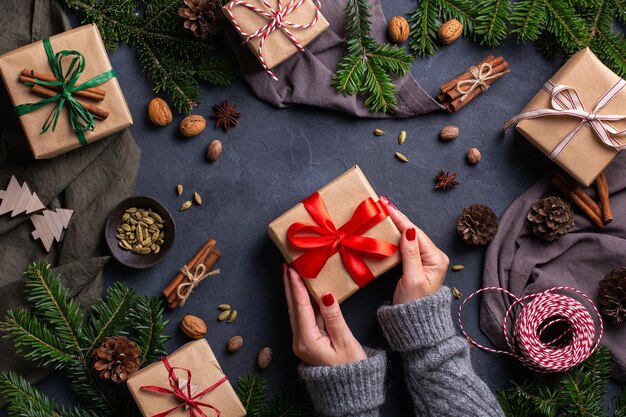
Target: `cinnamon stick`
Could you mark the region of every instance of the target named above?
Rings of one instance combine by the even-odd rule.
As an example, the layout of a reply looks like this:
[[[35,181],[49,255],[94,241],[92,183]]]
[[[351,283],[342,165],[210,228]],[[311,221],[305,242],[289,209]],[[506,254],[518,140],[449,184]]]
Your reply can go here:
[[[209,239],[196,254],[185,266],[191,270],[197,264],[200,259],[204,259],[208,250],[217,243],[214,239]],[[183,272],[179,272],[174,278],[162,292],[166,299],[170,297],[170,296],[182,282],[184,278]]]
[[[464,72],[464,73],[457,77],[445,83],[440,86],[440,91],[443,93],[449,92],[448,91],[455,88],[458,82],[465,80],[469,80],[472,77],[468,70]],[[494,56],[490,54],[476,65],[479,66],[485,63],[490,63],[495,60]]]
[[[464,95],[457,90],[455,84],[455,88],[450,89],[449,91],[443,94],[444,98],[444,101],[453,101]],[[507,62],[503,61],[496,65],[492,65],[492,74],[494,75],[506,72],[510,68]],[[482,92],[482,88],[478,87],[471,92],[464,101],[470,101]],[[486,81],[485,80],[485,84],[489,86],[498,80],[498,78],[494,78]]]
[[[102,101],[104,98],[104,96],[92,93],[86,90],[82,91],[77,91],[72,94],[76,96],[94,100],[98,101]],[[19,75],[19,81],[25,83],[29,82],[35,84],[35,79],[33,78],[27,77],[23,75]],[[61,87],[59,86],[48,85],[44,87],[58,92],[61,91]]]
[[[193,266],[194,270],[199,264],[204,264],[207,271],[211,270],[215,263],[220,259],[221,255],[217,247],[213,245],[206,251],[208,252],[205,257],[198,261],[196,265]],[[167,296],[168,306],[171,309],[177,308],[180,304],[181,300],[177,297],[177,293],[176,288],[168,298]]]
[[[562,176],[557,174],[553,177],[552,181],[555,186],[569,199],[580,208],[583,212],[594,224],[600,228],[604,228],[604,224],[601,218],[595,211],[595,209],[587,205],[579,193],[575,192],[574,188],[566,182]]]
[[[79,100],[79,103],[85,107],[93,116],[99,119],[103,120],[107,119],[110,114],[108,111],[101,108],[93,104],[84,102]],[[33,93],[43,97],[52,97],[58,94],[56,91],[49,89],[40,85],[34,84],[31,89]]]
[[[613,221],[613,217],[612,210],[610,204],[608,184],[605,173],[603,173],[598,176],[596,183],[597,189],[600,202],[600,206],[602,210],[602,217],[605,224],[609,224]]]
[[[449,112],[456,112],[462,108],[483,92],[482,88],[478,87],[466,95],[464,101],[462,98],[462,94],[456,94],[457,92],[456,90],[452,90],[449,94],[455,93],[455,98],[450,101],[446,101],[443,103],[446,108]],[[493,75],[498,74],[502,74],[508,71],[508,64],[506,62],[499,67],[499,71],[493,73]],[[486,86],[490,86],[497,81],[501,77],[497,77],[485,81]]]
[[[59,81],[53,74],[49,74],[43,73],[26,68],[22,71],[22,75],[28,77],[32,78],[36,78],[43,81]],[[82,90],[88,92],[101,96],[103,100],[107,91],[96,87],[93,87]]]
[[[572,185],[572,181],[570,181],[563,173],[559,172],[556,175],[565,183],[566,183],[575,194],[592,210],[597,217],[602,218],[602,214],[600,206],[587,194],[583,190],[576,186]]]

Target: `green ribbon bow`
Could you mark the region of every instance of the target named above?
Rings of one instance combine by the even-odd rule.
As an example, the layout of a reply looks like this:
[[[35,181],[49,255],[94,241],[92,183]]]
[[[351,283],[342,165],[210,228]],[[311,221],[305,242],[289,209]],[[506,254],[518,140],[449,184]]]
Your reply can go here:
[[[37,79],[33,82],[26,83],[26,85],[40,84],[46,86],[58,86],[61,90],[58,94],[35,103],[27,103],[16,106],[17,115],[21,116],[38,109],[50,103],[58,102],[45,121],[40,134],[45,133],[51,126],[51,131],[55,130],[63,106],[67,103],[71,125],[81,145],[89,144],[84,136],[86,131],[95,129],[95,122],[92,114],[72,95],[76,92],[87,89],[101,84],[116,76],[114,69],[107,71],[77,86],[75,85],[84,71],[85,65],[85,59],[79,51],[63,50],[54,54],[48,37],[43,42],[49,64],[57,81],[45,81]],[[65,57],[73,57],[68,68],[64,71],[62,62]]]

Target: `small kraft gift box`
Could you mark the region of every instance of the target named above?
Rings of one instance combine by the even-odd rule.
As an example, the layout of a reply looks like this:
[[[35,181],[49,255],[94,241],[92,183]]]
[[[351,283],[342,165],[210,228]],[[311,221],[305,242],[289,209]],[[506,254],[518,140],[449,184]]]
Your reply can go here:
[[[517,130],[546,155],[581,184],[588,187],[605,169],[626,143],[626,82],[604,65],[587,47],[573,55],[562,67],[543,87],[522,112],[505,123],[505,129],[517,122]]]
[[[175,417],[206,416],[241,417],[247,415],[245,410],[233,388],[223,372],[208,343],[204,338],[186,344],[167,357],[162,358],[160,362],[154,363],[135,373],[128,379],[127,385],[144,417],[162,416]]]
[[[400,256],[398,248],[401,235],[369,182],[359,167],[355,166],[273,221],[268,228],[269,235],[280,250],[288,263],[300,273],[311,295],[317,302],[325,293],[332,292],[340,303],[374,279],[400,263]]]
[[[49,159],[109,136],[132,125],[132,118],[107,54],[96,25],[90,24],[76,28],[17,49],[0,56],[0,72],[18,116],[35,159]]]
[[[318,0],[233,0],[224,6],[222,10],[227,19],[231,22],[241,37],[260,62],[262,67],[273,79],[277,79],[271,70],[298,52],[304,52],[304,47],[311,42],[327,29],[329,24],[321,13],[321,5]]]

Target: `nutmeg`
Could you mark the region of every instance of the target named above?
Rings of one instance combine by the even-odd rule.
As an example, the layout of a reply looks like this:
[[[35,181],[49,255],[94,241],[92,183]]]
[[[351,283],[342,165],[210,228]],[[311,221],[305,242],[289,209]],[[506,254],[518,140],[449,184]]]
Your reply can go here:
[[[222,145],[221,141],[215,139],[208,145],[206,154],[208,159],[212,162],[216,161],[220,156],[222,151]]]
[[[179,125],[179,129],[182,135],[186,137],[192,137],[197,135],[205,129],[206,125],[206,120],[203,116],[199,115],[191,115],[186,117],[181,121]]]
[[[460,21],[456,19],[452,19],[442,24],[438,30],[438,36],[441,42],[446,45],[450,44],[457,40],[461,36],[463,32],[463,26]]]
[[[172,114],[170,109],[168,105],[165,101],[160,98],[154,98],[149,102],[148,109],[148,115],[151,122],[158,126],[165,126],[172,122]]]
[[[394,16],[389,22],[388,26],[388,30],[389,38],[393,43],[399,44],[404,42],[408,39],[410,31],[409,25],[407,21],[404,17],[400,16]]]
[[[207,327],[203,320],[198,317],[191,315],[185,315],[180,323],[180,327],[181,331],[189,337],[193,339],[200,339],[204,337],[207,331]]]
[[[266,348],[261,349],[258,355],[257,361],[258,363],[259,368],[264,369],[266,369],[270,365],[272,358],[272,349],[268,347],[264,347]]]
[[[230,339],[228,343],[227,348],[229,352],[236,352],[240,350],[242,348],[243,344],[243,338],[240,336],[235,336]]]
[[[451,141],[455,139],[459,136],[459,129],[457,126],[449,125],[442,128],[439,135],[441,140],[447,141]]]
[[[470,149],[469,150],[466,155],[466,159],[470,164],[474,165],[481,161],[482,155],[481,157],[481,152],[476,148],[475,147]]]

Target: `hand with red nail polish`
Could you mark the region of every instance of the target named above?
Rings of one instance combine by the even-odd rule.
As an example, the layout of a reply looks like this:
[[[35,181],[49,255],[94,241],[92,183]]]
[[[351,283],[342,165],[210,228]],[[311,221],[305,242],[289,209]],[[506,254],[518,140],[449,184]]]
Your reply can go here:
[[[361,345],[354,337],[344,319],[339,306],[331,292],[323,295],[319,304],[317,315],[308,292],[300,275],[294,269],[282,264],[281,269],[283,277],[290,321],[293,335],[293,350],[296,355],[307,364],[316,366],[329,365],[338,365],[363,360],[368,357]]]
[[[400,304],[410,302],[414,300],[434,293],[441,288],[449,265],[449,258],[430,239],[425,233],[416,226],[384,196],[380,199],[386,207],[390,217],[402,233],[400,248],[403,265],[403,274],[396,287],[393,298],[393,304]]]

